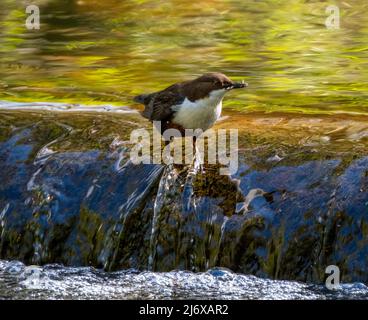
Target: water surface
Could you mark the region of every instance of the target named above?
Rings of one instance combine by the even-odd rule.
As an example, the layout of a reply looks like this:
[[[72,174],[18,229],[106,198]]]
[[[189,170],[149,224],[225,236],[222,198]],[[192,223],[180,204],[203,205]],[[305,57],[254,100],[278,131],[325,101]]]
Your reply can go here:
[[[337,1],[341,11],[341,29],[329,30],[325,27],[326,1],[262,1],[208,0],[199,2],[138,0],[117,1],[49,0],[38,1],[41,11],[41,30],[26,30],[24,24],[26,17],[24,0],[2,0],[0,6],[0,175],[0,268],[0,299],[63,299],[201,298],[246,299],[341,299],[367,298],[367,282],[368,134],[367,113],[368,83],[368,4],[366,0]],[[180,80],[188,79],[208,71],[221,71],[236,80],[245,79],[251,87],[229,94],[224,103],[224,118],[217,128],[239,128],[240,167],[237,174],[227,179],[206,172],[191,179],[185,172],[155,166],[127,167],[130,131],[137,128],[148,127],[149,123],[124,106],[132,106],[132,97],[139,93],[158,90]],[[344,286],[336,292],[327,291],[322,285],[326,265],[332,262],[341,267]],[[238,273],[216,269],[220,265]],[[264,278],[287,279],[294,281],[268,280]]]
[[[344,299],[368,299],[368,288],[361,283],[343,284],[336,290],[328,290],[322,286],[313,285],[290,281],[277,281],[239,274],[235,274],[228,270],[216,268],[203,273],[194,273],[186,271],[176,271],[160,273],[146,272],[140,272],[132,269],[118,272],[109,273],[89,267],[81,268],[64,267],[60,265],[48,265],[43,267],[35,266],[28,266],[16,261],[9,262],[0,260],[0,299],[130,299],[237,299],[258,300],[263,299],[274,300]]]
[[[0,99],[19,101],[57,101],[95,104],[105,102],[126,105],[132,104],[132,96],[139,93],[161,89],[175,82],[210,71],[224,72],[236,80],[245,79],[250,83],[250,87],[242,92],[232,93],[225,103],[225,107],[245,111],[279,111],[317,113],[350,112],[367,113],[368,82],[368,3],[364,0],[335,1],[341,12],[341,29],[329,30],[325,27],[327,1],[294,0],[288,1],[273,0],[261,1],[209,0],[197,2],[174,0],[161,2],[150,0],[105,1],[89,0],[44,0],[39,2],[41,13],[41,30],[28,30],[23,26],[26,18],[24,2],[19,0],[2,0],[0,7]]]

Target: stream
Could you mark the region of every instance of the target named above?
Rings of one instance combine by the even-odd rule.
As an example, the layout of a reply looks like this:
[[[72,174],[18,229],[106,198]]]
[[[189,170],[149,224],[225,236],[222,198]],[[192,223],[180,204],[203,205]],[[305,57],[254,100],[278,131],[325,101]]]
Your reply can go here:
[[[116,107],[80,112],[78,106],[44,105],[40,107],[2,102],[0,148],[0,237],[1,277],[5,283],[12,283],[11,290],[1,295],[19,297],[26,293],[22,288],[23,274],[28,267],[36,264],[41,276],[41,291],[30,291],[29,298],[76,297],[94,297],[89,284],[107,280],[106,292],[102,289],[102,296],[114,298],[123,297],[183,297],[192,285],[185,281],[187,277],[194,283],[192,297],[226,297],[225,286],[234,287],[234,298],[300,297],[306,298],[365,298],[367,254],[368,167],[367,146],[368,126],[365,119],[352,116],[307,116],[228,113],[226,118],[217,125],[225,129],[236,121],[243,124],[239,131],[239,170],[231,176],[219,175],[217,166],[205,165],[200,172],[193,172],[189,165],[132,164],[129,159],[130,133],[134,128],[149,127],[134,110]],[[335,294],[323,290],[327,265],[338,265],[342,281],[350,288]],[[224,289],[214,292],[207,288],[217,288],[216,268],[226,268]],[[144,294],[134,288],[136,281],[146,282],[153,287]],[[71,279],[80,278],[81,291],[74,291]],[[62,293],[54,280],[54,275],[66,287]],[[123,289],[118,289],[119,283],[126,283]]]
[[[36,0],[40,13],[40,29],[26,29],[28,1],[0,0],[0,299],[156,299],[213,298],[238,299],[366,299],[368,280],[368,46],[368,2],[364,0],[326,2],[322,0],[257,1],[217,0],[190,1],[182,0],[157,1],[151,0]],[[217,165],[133,164],[130,159],[132,130],[143,129],[152,132],[151,124],[138,114],[142,107],[133,103],[133,96],[161,90],[176,82],[192,79],[206,72],[222,72],[235,81],[245,80],[250,87],[228,93],[223,102],[222,117],[214,129],[238,129],[238,169],[230,175],[221,175]],[[326,289],[326,268],[332,265],[340,269],[341,288],[335,292]],[[339,13],[339,28],[327,28],[328,6],[333,4]]]

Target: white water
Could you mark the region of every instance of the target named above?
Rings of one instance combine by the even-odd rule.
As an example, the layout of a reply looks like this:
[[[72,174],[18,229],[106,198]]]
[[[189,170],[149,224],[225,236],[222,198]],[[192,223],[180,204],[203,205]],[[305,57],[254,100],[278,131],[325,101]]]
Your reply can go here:
[[[124,113],[137,113],[137,111],[129,108],[125,106],[97,105],[85,105],[75,104],[61,103],[39,102],[32,102],[28,103],[5,101],[0,101],[0,109],[7,110],[22,110],[41,111],[74,112],[101,112]]]
[[[224,269],[213,269],[203,273],[194,273],[186,271],[175,271],[162,273],[150,272],[140,272],[133,270],[128,270],[108,273],[88,267],[65,267],[58,265],[50,265],[42,267],[36,266],[26,266],[19,261],[0,261],[0,299],[282,299],[368,299],[368,288],[361,283],[347,284],[342,284],[340,290],[330,291],[322,286],[313,285],[292,281],[284,281],[263,279],[248,275],[236,274]]]

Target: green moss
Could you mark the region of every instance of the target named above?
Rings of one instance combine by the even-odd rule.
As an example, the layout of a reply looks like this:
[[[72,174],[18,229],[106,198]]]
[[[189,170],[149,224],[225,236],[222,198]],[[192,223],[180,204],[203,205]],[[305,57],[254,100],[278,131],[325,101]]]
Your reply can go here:
[[[218,165],[208,165],[204,165],[204,174],[196,175],[196,176],[193,182],[194,195],[199,198],[202,197],[207,197],[217,199],[219,200],[219,205],[222,209],[225,215],[230,216],[236,211],[236,203],[244,201],[244,197],[238,187],[238,182],[232,179],[226,175],[219,175],[219,171],[221,167]]]
[[[98,265],[97,257],[99,253],[103,247],[103,241],[105,234],[103,226],[103,221],[99,214],[93,212],[82,206],[79,216],[79,221],[77,225],[78,234],[77,243],[81,250],[83,263],[87,265]]]

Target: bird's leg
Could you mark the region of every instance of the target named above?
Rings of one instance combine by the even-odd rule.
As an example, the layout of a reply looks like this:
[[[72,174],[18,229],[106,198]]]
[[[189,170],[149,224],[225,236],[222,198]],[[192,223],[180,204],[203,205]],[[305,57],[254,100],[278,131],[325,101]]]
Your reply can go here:
[[[200,151],[197,149],[196,140],[197,142],[197,138],[194,134],[193,139],[193,143],[194,161],[194,170],[198,171],[199,168],[199,171],[202,171],[202,166],[203,162]]]
[[[164,147],[162,153],[162,160],[166,163],[170,162],[169,160],[171,157],[171,150],[169,144],[173,141],[173,137],[168,138],[170,139],[165,139],[164,137]]]

